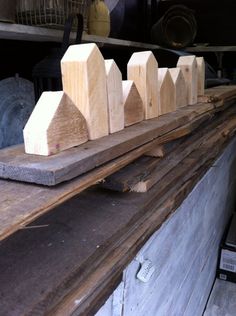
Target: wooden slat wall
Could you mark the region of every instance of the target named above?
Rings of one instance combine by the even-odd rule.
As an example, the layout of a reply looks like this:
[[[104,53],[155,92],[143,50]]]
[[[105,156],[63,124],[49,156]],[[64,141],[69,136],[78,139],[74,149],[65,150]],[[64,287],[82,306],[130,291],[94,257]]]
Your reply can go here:
[[[234,203],[233,193],[235,188],[235,165],[233,153],[236,149],[236,139],[227,147],[227,149],[196,186],[179,208],[148,241],[124,272],[119,292],[121,298],[120,289],[124,287],[122,300],[113,299],[117,296],[116,290],[96,315],[97,316],[134,316],[152,315],[159,316],[168,315],[201,316],[204,309],[214,280],[219,245],[223,231],[232,211]],[[136,278],[142,259],[150,259],[156,269],[148,283],[143,283]]]

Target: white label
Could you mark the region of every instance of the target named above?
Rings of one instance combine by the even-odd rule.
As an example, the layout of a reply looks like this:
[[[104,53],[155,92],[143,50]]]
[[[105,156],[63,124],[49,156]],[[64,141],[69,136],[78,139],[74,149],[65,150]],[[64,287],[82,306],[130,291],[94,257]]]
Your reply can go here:
[[[234,252],[224,249],[222,249],[221,254],[220,265],[220,269],[221,269],[232,272],[236,272],[236,252]]]
[[[141,281],[145,283],[149,281],[155,270],[155,268],[150,260],[145,260],[142,264],[140,269],[136,277]]]

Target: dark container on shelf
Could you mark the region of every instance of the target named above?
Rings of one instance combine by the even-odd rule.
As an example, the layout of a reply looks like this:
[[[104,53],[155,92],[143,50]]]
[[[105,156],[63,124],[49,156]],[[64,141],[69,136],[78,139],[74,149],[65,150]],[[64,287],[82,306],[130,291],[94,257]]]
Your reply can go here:
[[[192,44],[195,38],[197,31],[197,25],[195,17],[193,11],[187,7],[182,5],[174,5],[168,9],[165,13],[152,27],[151,32],[151,36],[152,42],[160,45],[165,46],[176,49],[183,48],[187,46]]]
[[[0,0],[0,21],[8,22],[13,23],[15,22],[16,6],[16,0],[12,0],[8,1],[4,0]]]

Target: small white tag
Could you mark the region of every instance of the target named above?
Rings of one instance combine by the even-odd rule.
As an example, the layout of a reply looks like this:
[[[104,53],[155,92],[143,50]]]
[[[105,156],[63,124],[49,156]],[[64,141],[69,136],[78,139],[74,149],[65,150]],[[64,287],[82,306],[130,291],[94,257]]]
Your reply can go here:
[[[136,276],[139,280],[145,283],[149,281],[155,270],[155,268],[150,260],[145,260],[141,265],[141,267],[139,271]]]
[[[220,269],[221,269],[232,272],[236,272],[236,252],[234,252],[224,249],[222,249],[221,254],[220,265]]]

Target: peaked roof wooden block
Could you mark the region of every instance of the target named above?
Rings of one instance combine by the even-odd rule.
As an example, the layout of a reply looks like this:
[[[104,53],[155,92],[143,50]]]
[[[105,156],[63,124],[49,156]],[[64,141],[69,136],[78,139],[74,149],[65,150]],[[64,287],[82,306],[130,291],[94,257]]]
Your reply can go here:
[[[125,80],[127,81],[122,81],[123,93],[124,114],[125,120],[125,126],[129,126],[139,122],[143,120],[144,118],[144,109],[142,100],[134,82],[135,81],[129,80]]]
[[[186,82],[188,94],[188,103],[189,105],[196,104],[197,102],[198,81],[198,72],[197,65],[196,56],[192,55],[188,56],[183,56],[179,57],[178,61],[177,66],[181,68]]]
[[[88,139],[88,134],[86,121],[78,109],[67,95],[61,91],[59,92],[44,92],[37,103],[23,131],[25,148],[25,153],[32,154],[49,156],[69,148],[85,143]]]
[[[89,139],[96,139],[108,135],[109,131],[108,124],[108,110],[107,101],[106,78],[106,73],[104,60],[96,44],[85,44],[71,45],[66,52],[61,61],[63,89],[73,101],[85,118],[88,126]]]
[[[176,108],[177,108],[188,105],[188,98],[186,82],[185,81],[181,68],[170,68],[169,70],[174,84],[175,86],[175,92],[176,104]]]
[[[133,54],[130,59],[128,63],[127,76],[129,80],[133,80],[135,84],[143,102],[145,114],[145,119],[150,119],[159,116],[158,109],[158,93],[157,89],[158,83],[158,74],[157,72],[158,64],[155,57],[151,51],[146,51],[144,52],[138,52]]]
[[[160,115],[175,111],[176,109],[175,88],[175,86],[169,71],[168,68],[159,68],[158,71],[158,83],[159,103],[159,111]]]
[[[105,60],[106,75],[107,83],[108,105],[108,112],[109,132],[112,133],[120,131],[120,130],[124,129],[124,111],[123,100],[122,79],[122,75],[119,69],[114,60]]]
[[[200,96],[204,95],[205,89],[205,65],[204,58],[202,57],[197,57],[196,59],[197,63],[198,75],[198,96]]]

